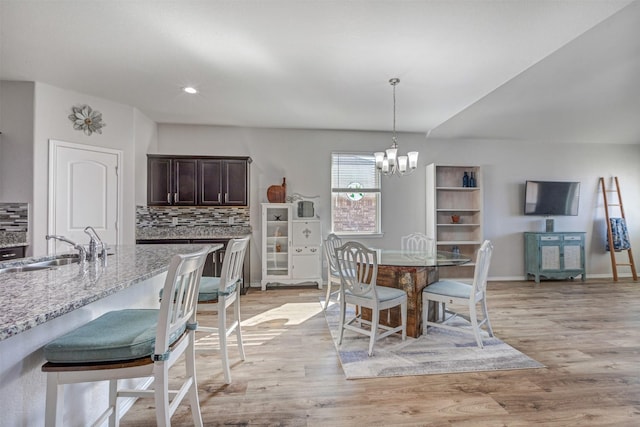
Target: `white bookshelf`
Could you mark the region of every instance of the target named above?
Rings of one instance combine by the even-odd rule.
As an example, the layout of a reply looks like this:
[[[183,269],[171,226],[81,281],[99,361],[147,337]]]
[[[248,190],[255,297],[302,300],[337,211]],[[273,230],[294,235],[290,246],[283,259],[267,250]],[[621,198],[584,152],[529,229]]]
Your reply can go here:
[[[456,246],[461,254],[469,256],[474,260],[483,240],[482,201],[482,183],[481,170],[480,166],[458,165],[446,165],[428,164],[426,170],[426,210],[427,214],[426,233],[429,237],[435,240],[437,249],[443,251],[452,252]],[[441,278],[472,278],[475,266],[474,261],[460,266],[439,268],[439,274]],[[465,171],[469,175],[473,173],[475,180],[475,187],[463,187],[463,178]],[[451,219],[456,214],[459,218],[457,223]]]

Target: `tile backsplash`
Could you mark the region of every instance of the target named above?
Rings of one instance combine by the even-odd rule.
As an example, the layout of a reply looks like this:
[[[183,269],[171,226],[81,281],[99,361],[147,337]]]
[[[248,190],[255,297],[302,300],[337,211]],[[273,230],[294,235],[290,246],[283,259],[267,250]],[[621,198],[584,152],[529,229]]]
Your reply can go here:
[[[250,212],[249,207],[227,207],[223,208],[211,207],[170,207],[136,206],[136,227],[165,227],[188,226],[226,226],[230,225],[241,226],[250,226]]]
[[[0,231],[23,232],[28,232],[28,203],[0,203]]]

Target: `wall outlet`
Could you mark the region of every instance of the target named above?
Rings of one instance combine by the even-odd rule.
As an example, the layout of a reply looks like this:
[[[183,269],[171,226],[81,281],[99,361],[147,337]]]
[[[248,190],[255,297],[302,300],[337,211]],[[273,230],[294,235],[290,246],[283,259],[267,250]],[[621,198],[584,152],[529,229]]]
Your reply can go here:
[[[235,217],[228,217],[228,223],[229,225],[233,225],[235,223],[234,218]]]
[[[178,225],[178,218],[176,217],[172,217],[172,225]]]

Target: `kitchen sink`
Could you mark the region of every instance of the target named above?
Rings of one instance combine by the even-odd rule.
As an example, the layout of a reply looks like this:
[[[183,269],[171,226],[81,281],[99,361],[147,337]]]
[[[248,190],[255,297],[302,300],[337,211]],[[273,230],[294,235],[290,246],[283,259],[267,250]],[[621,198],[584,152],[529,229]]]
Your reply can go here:
[[[66,265],[79,262],[79,256],[59,256],[50,260],[42,261],[29,264],[26,266],[37,267],[52,267],[57,266]]]
[[[48,269],[59,266],[67,265],[69,264],[78,263],[80,259],[78,255],[60,255],[48,260],[33,262],[29,264],[22,265],[11,267],[4,268],[0,269],[0,273],[26,272],[33,271],[43,270]]]
[[[51,268],[50,266],[42,265],[34,265],[30,264],[28,265],[13,267],[9,267],[1,269],[0,268],[0,273],[26,272],[33,271],[42,270]]]

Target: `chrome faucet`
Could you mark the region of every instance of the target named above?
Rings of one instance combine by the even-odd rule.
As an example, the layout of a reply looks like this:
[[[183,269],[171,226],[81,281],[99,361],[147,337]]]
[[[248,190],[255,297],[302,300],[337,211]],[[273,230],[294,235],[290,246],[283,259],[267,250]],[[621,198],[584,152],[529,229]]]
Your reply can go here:
[[[80,262],[83,263],[86,259],[86,250],[83,246],[72,241],[68,239],[63,236],[57,235],[47,235],[45,236],[46,240],[48,240],[53,239],[61,241],[69,244],[74,247],[74,249],[78,250],[80,259]]]
[[[103,263],[106,264],[107,254],[106,244],[102,241],[95,230],[92,226],[87,226],[84,231],[90,238],[88,259],[91,261],[97,260],[98,257],[102,257]],[[97,249],[99,243],[100,247],[101,253],[97,255]]]

